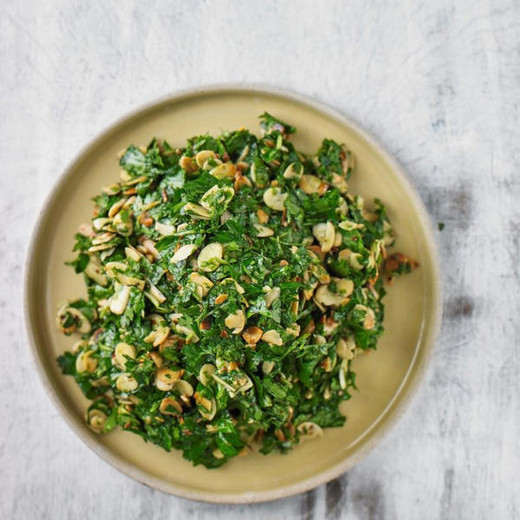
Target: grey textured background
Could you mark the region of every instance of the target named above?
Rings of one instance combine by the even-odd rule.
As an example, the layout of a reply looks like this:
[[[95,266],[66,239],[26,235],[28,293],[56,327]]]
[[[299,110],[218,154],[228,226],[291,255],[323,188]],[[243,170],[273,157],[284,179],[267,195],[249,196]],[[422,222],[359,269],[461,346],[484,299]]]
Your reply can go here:
[[[0,5],[0,244],[0,320],[2,336],[0,371],[0,519],[186,518],[259,519],[271,518],[344,519],[514,518],[520,515],[518,488],[520,413],[519,306],[519,186],[520,4],[514,0],[358,1],[235,1],[2,1]],[[228,81],[260,82],[291,89],[315,97],[352,116],[376,135],[404,166],[425,201],[434,222],[445,222],[445,231],[436,232],[442,257],[445,289],[445,320],[432,363],[421,388],[404,418],[368,457],[342,478],[302,496],[256,506],[214,506],[177,499],[136,484],[101,461],[77,439],[51,405],[32,367],[22,320],[22,270],[29,237],[38,212],[54,180],[85,143],[115,119],[144,102],[181,88]]]

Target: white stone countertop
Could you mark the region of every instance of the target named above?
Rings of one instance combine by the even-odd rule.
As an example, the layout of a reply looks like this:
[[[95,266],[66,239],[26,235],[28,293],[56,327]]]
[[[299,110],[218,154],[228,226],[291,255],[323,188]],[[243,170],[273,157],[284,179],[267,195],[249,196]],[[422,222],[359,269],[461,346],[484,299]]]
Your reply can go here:
[[[0,264],[0,318],[2,337],[0,372],[0,519],[176,519],[425,519],[504,519],[520,517],[519,469],[520,465],[520,235],[520,134],[518,121],[520,97],[520,3],[514,0],[356,1],[165,1],[3,0],[0,5],[0,242],[3,247]],[[426,204],[434,223],[445,222],[444,232],[436,231],[442,262],[445,301],[443,328],[426,378],[404,417],[376,449],[344,476],[305,495],[255,506],[218,506],[187,501],[156,492],[127,478],[98,458],[79,441],[54,409],[33,368],[24,328],[22,308],[22,274],[29,238],[39,210],[53,183],[83,145],[121,115],[167,93],[204,84],[243,81],[279,86],[312,96],[351,116],[376,136],[403,165]]]

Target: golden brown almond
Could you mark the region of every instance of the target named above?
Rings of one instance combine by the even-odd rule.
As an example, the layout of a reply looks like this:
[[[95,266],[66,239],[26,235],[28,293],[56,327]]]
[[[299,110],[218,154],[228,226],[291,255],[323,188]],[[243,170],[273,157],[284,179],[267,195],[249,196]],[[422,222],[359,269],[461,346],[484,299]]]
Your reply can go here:
[[[245,341],[249,344],[255,344],[259,341],[262,336],[263,332],[259,327],[253,326],[247,328],[242,335]]]
[[[219,305],[223,303],[228,299],[228,295],[224,293],[220,294],[215,298],[215,304]]]

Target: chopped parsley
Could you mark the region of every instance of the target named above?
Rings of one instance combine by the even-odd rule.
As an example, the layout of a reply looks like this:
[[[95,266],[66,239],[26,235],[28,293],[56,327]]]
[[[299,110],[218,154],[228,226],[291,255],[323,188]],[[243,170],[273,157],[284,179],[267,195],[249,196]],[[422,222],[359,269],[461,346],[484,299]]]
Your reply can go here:
[[[338,407],[356,389],[352,360],[365,351],[375,348],[383,330],[383,278],[409,272],[417,263],[394,253],[385,269],[386,248],[393,244],[394,234],[383,204],[377,199],[372,210],[366,209],[362,198],[349,192],[347,181],[354,169],[354,157],[344,146],[326,138],[314,157],[298,152],[289,139],[296,129],[266,113],[261,118],[262,137],[241,129],[215,137],[207,135],[190,138],[184,148],[174,149],[168,143],[154,139],[145,149],[131,145],[120,155],[121,182],[107,187],[95,198],[95,216],[90,224],[81,225],[75,248],[78,256],[69,264],[85,278],[88,298],[65,303],[58,309],[57,324],[64,333],[78,336],[75,346],[57,359],[64,374],[73,376],[90,402],[86,417],[90,429],[105,434],[118,426],[166,449],[181,449],[186,459],[212,469],[249,450],[286,452],[305,439],[321,435],[323,428],[342,426],[345,420]]]

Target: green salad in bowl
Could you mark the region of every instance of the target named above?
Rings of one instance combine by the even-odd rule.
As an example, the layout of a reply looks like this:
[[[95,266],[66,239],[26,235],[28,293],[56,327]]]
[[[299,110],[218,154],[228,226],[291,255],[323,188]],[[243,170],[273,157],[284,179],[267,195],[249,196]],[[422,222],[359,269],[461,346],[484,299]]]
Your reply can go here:
[[[63,333],[78,336],[75,345],[57,359],[64,374],[73,376],[91,403],[85,417],[92,431],[105,435],[118,426],[168,450],[180,449],[191,462],[213,468],[254,449],[266,454],[274,450],[288,451],[304,440],[321,435],[324,428],[342,426],[346,420],[338,405],[350,398],[356,386],[352,362],[357,355],[375,348],[383,330],[385,280],[414,269],[416,262],[399,253],[387,254],[394,241],[394,232],[381,200],[369,212],[360,196],[351,193],[347,182],[354,169],[354,157],[344,146],[326,138],[313,157],[297,151],[289,139],[296,129],[266,113],[260,117],[262,136],[240,129],[217,136],[203,135],[189,139],[184,148],[173,148],[166,142],[155,139],[144,149],[131,145],[120,156],[121,182],[106,187],[96,198],[93,221],[82,225],[76,239],[77,256],[71,263],[77,273],[84,273],[88,297],[61,304],[56,320]]]

